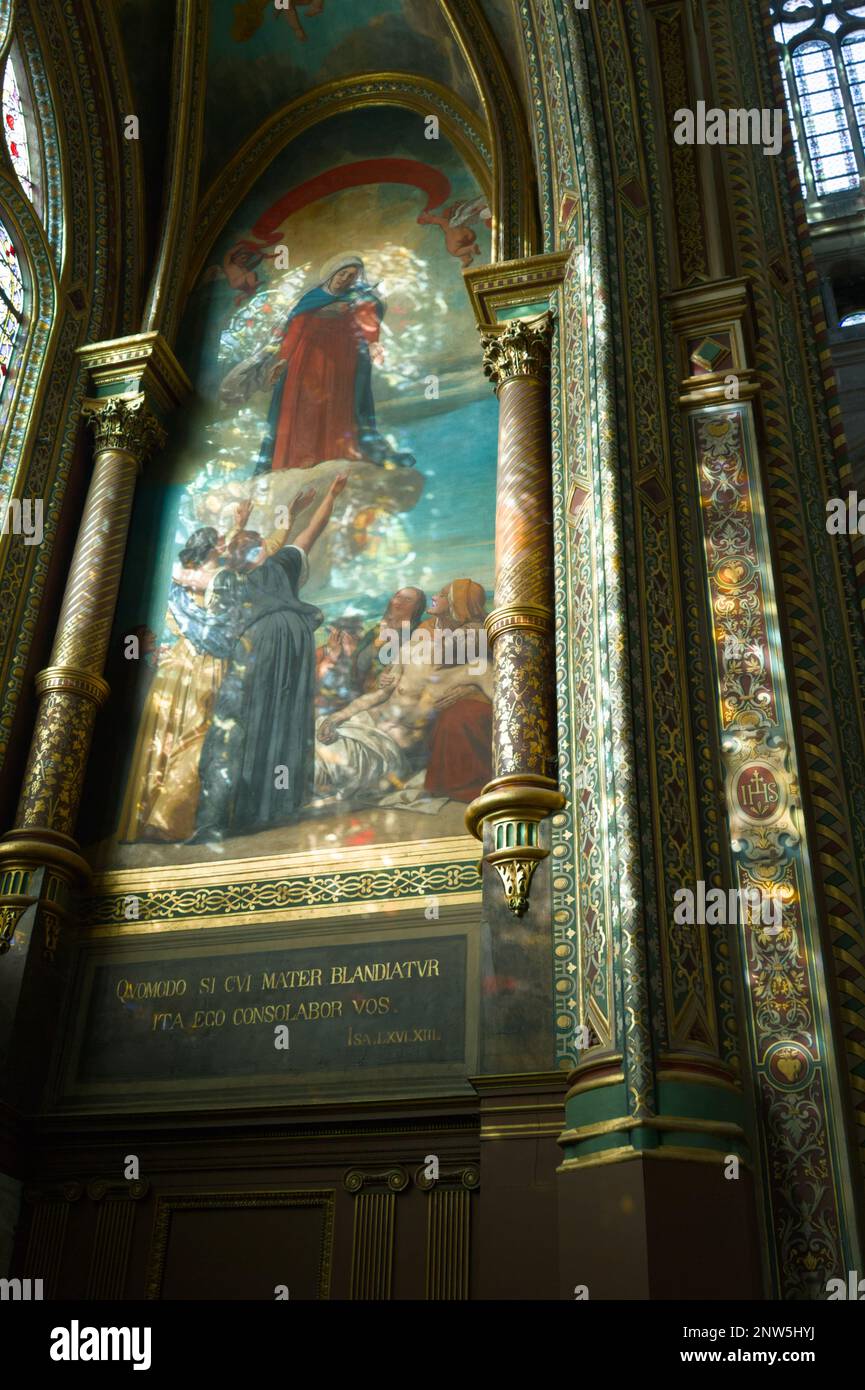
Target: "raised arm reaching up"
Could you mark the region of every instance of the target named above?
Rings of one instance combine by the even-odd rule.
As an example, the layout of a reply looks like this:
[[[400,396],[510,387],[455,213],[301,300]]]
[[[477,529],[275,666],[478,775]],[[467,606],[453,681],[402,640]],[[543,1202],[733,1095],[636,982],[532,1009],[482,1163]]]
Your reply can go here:
[[[301,550],[308,554],[330,520],[336,499],[344,489],[348,478],[348,473],[342,473],[334,479],[320,504],[313,514],[310,521],[303,531],[299,533],[294,542]]]

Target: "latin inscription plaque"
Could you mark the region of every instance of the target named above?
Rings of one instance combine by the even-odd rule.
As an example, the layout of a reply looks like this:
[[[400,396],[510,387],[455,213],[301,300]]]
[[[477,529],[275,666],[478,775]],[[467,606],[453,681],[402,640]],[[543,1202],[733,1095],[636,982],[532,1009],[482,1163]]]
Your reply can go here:
[[[158,1084],[162,1083],[289,1079],[304,1076],[325,1084],[333,1076],[363,1072],[412,1075],[459,1071],[466,1062],[466,1005],[469,953],[465,933],[380,939],[357,944],[329,941],[325,944],[212,952],[175,951],[159,959],[141,951],[91,964],[77,1050],[74,1089],[102,1089],[106,1083]]]

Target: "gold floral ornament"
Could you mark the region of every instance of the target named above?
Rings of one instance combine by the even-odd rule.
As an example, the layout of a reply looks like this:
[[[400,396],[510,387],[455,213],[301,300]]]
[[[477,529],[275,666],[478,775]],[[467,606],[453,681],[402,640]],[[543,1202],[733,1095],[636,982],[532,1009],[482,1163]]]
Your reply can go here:
[[[92,399],[85,401],[82,410],[94,432],[96,453],[112,450],[130,454],[141,464],[152,452],[163,447],[165,442],[165,433],[148,407],[146,395],[140,393],[133,395],[117,395],[104,400]]]
[[[545,381],[549,378],[552,335],[552,314],[548,311],[536,317],[506,321],[504,325],[481,330],[481,339],[484,355],[484,370],[496,390],[510,380],[522,378],[535,378]]]

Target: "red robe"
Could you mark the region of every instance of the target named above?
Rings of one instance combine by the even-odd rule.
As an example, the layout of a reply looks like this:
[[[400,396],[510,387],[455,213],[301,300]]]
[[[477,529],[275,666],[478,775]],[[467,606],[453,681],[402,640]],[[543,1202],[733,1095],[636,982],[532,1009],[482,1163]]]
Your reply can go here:
[[[492,705],[487,701],[467,697],[442,710],[437,716],[432,731],[430,753],[424,786],[431,795],[447,796],[455,800],[467,803],[478,797],[492,776]]]
[[[362,303],[343,312],[316,311],[298,314],[289,324],[278,357],[288,362],[275,434],[272,469],[311,468],[324,460],[361,458],[357,436],[356,385],[360,344],[378,341],[380,321],[372,304]]]

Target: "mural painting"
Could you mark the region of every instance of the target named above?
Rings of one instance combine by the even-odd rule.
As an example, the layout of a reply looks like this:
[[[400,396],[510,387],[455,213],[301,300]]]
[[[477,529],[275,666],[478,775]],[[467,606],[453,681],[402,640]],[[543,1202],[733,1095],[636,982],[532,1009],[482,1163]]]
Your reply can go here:
[[[196,389],[170,449],[140,484],[115,635],[114,722],[122,722],[125,758],[97,774],[114,785],[113,824],[94,827],[92,857],[99,867],[130,867],[462,834],[464,808],[490,778],[492,671],[486,660],[484,621],[492,598],[497,407],[481,370],[478,342],[461,271],[490,255],[490,215],[486,197],[447,138],[425,139],[423,117],[397,107],[361,109],[330,118],[279,154],[232,217],[189,299],[180,347]]]

